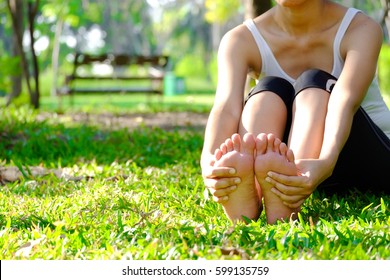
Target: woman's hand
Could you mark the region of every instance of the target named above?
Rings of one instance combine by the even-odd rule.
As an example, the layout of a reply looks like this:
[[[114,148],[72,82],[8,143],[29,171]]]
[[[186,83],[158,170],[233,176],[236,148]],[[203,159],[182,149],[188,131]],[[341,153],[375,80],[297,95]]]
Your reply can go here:
[[[300,170],[300,175],[296,176],[288,176],[270,171],[266,180],[275,186],[271,191],[281,198],[285,205],[291,208],[297,208],[314,192],[318,185],[331,175],[332,170],[329,166],[326,161],[315,159],[309,159],[305,160],[297,160],[296,163],[298,170]]]
[[[236,190],[237,186],[241,181],[239,177],[235,177],[236,170],[234,168],[226,167],[214,167],[213,164],[204,169],[203,167],[202,174],[206,188],[208,188],[213,197],[213,201],[220,203],[227,202],[229,194]]]

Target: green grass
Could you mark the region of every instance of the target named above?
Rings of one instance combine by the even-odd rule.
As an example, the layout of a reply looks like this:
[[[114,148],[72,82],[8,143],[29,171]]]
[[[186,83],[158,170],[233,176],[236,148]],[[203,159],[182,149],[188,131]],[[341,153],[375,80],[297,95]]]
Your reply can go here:
[[[102,110],[119,113],[128,112],[139,112],[184,111],[209,112],[214,99],[214,94],[209,93],[195,94],[188,93],[172,96],[165,96],[141,94],[123,95],[114,94],[100,95],[96,94],[88,95],[77,95],[73,97],[73,105],[72,102],[72,97],[65,96],[60,99],[57,97],[43,96],[41,102],[41,109],[45,111],[67,111],[79,111],[95,113],[101,112]]]
[[[158,128],[141,127],[133,131],[121,130],[106,130],[100,127],[61,121],[55,118],[39,122],[34,112],[23,107],[18,109],[10,108],[0,112],[0,166],[42,166],[48,168],[64,168],[72,177],[57,178],[53,174],[33,178],[27,170],[20,181],[0,185],[0,259],[135,259],[139,260],[160,259],[375,259],[390,259],[390,229],[389,196],[375,196],[370,194],[350,193],[346,196],[330,196],[316,192],[307,200],[298,221],[266,225],[264,213],[257,222],[233,226],[223,214],[221,207],[212,200],[204,189],[198,163],[203,140],[203,134],[195,129],[166,131]]]

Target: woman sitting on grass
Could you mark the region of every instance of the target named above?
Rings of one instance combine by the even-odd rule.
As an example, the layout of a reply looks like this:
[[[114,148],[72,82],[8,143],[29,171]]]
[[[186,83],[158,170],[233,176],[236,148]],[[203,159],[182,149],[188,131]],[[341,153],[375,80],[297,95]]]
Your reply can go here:
[[[219,70],[216,97],[207,125],[201,163],[205,185],[211,192],[215,201],[221,203],[230,220],[257,219],[262,211],[264,201],[268,223],[295,217],[303,202],[319,187],[327,187],[336,192],[346,188],[362,188],[366,191],[384,191],[388,193],[390,188],[390,112],[380,94],[376,76],[377,61],[383,38],[380,26],[359,10],[348,8],[328,0],[276,0],[277,5],[264,14],[237,27],[226,34],[221,42],[218,57]],[[257,73],[258,82],[243,102],[243,95],[248,72]]]

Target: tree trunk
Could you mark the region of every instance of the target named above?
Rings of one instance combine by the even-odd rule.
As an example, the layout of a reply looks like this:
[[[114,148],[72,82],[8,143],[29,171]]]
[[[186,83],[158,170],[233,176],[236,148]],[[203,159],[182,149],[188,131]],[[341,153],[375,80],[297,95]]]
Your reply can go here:
[[[30,2],[28,4],[28,17],[29,23],[30,39],[31,43],[30,45],[33,63],[33,74],[35,85],[35,89],[31,91],[30,92],[30,101],[34,108],[38,109],[39,107],[39,100],[40,96],[39,85],[39,69],[37,57],[34,46],[35,41],[34,36],[34,26],[35,18],[38,12],[39,0],[37,0],[34,4]]]
[[[20,57],[21,66],[24,77],[25,77],[27,89],[30,95],[31,97],[31,95],[30,72],[29,72],[27,59],[23,49],[23,32],[19,34],[19,30],[18,26],[19,22],[24,18],[18,18],[18,10],[21,6],[23,4],[23,0],[17,1],[19,0],[7,0],[7,5],[10,12],[11,17],[12,21],[12,26],[14,31],[14,35],[16,38],[16,46],[18,53]]]
[[[272,3],[271,0],[245,0],[245,17],[248,18],[253,18],[258,16],[270,9],[272,7]]]
[[[56,29],[54,38],[52,56],[52,68],[53,80],[51,88],[51,96],[55,96],[56,94],[58,81],[59,65],[60,42],[60,37],[62,33],[64,22],[64,21],[63,17],[59,17],[56,25]]]
[[[15,98],[16,98],[21,94],[22,88],[22,73],[11,76],[11,82],[12,86],[11,93],[7,97],[6,106],[9,106]],[[23,20],[19,20],[15,22],[16,24],[14,27],[14,33],[12,37],[12,46],[13,44],[12,53],[13,57],[21,57],[20,49],[18,46],[18,37],[22,38],[24,30]],[[23,0],[14,0],[12,4],[16,18],[23,19]],[[22,65],[21,59],[19,63],[21,69]]]

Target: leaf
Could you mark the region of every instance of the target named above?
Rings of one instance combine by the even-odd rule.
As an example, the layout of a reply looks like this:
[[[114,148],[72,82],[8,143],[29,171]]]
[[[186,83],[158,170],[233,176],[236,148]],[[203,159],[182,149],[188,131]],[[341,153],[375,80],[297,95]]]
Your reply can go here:
[[[386,205],[383,198],[381,196],[381,211],[384,215],[385,214],[387,210],[387,206]]]

